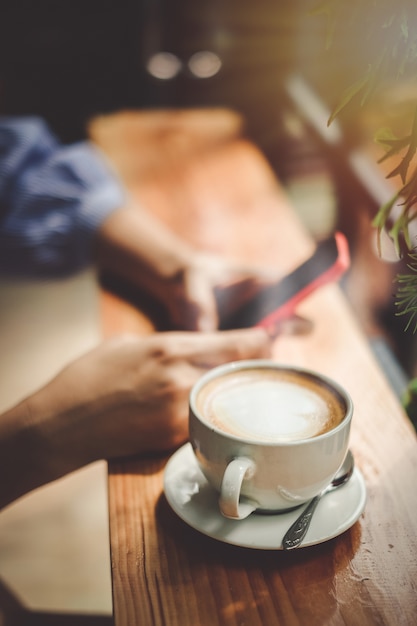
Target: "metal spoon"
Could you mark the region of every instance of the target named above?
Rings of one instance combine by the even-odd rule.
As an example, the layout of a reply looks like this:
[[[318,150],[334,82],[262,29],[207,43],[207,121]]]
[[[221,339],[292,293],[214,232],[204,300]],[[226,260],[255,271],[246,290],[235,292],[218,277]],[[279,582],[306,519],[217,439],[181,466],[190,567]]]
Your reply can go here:
[[[351,478],[354,468],[354,457],[349,449],[341,467],[333,479],[331,483],[316,496],[312,499],[308,505],[297,519],[288,530],[284,536],[282,546],[284,550],[290,550],[298,547],[302,542],[308,530],[314,512],[320,499],[326,494],[345,484]]]

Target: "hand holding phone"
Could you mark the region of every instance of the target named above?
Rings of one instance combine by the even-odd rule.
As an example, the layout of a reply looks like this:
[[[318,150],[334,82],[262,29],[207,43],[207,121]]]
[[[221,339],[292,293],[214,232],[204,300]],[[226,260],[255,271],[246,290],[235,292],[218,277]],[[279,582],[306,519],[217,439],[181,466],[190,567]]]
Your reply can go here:
[[[230,315],[222,314],[220,320],[220,329],[245,328],[255,326],[270,327],[277,323],[294,315],[296,308],[304,299],[321,286],[329,282],[338,280],[349,267],[350,259],[348,244],[345,237],[342,233],[338,232],[333,236],[319,243],[313,255],[289,274],[274,283],[263,288],[251,299],[235,310]]]

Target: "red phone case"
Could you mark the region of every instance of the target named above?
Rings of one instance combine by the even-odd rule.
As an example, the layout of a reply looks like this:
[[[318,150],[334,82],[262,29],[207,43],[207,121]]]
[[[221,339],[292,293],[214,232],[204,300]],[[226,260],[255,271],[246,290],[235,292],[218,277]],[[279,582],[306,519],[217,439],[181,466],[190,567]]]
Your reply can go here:
[[[255,326],[268,327],[284,319],[292,316],[300,302],[321,286],[331,281],[336,281],[349,268],[350,258],[347,240],[343,234],[339,232],[319,244],[312,256],[287,275],[274,284],[266,286],[258,292],[256,296],[229,315],[223,315],[220,325],[221,329],[241,328]]]
[[[277,322],[290,317],[294,314],[297,307],[301,302],[317,289],[330,282],[337,281],[346,271],[350,265],[350,257],[348,243],[343,233],[337,232],[334,237],[336,248],[336,256],[334,262],[328,266],[324,264],[315,278],[305,284],[284,303],[257,323],[257,326],[267,327]],[[320,244],[313,255],[306,263],[312,264],[325,262],[326,259],[320,257]],[[304,263],[299,270],[306,265]]]

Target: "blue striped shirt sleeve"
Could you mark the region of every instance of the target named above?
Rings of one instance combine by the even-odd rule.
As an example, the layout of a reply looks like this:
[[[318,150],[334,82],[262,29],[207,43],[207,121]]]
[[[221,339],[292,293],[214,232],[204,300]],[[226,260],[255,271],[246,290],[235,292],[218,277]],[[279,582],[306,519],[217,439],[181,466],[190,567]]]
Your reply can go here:
[[[69,275],[91,264],[94,234],[105,218],[125,203],[125,193],[122,185],[97,148],[87,141],[66,145],[60,144],[43,120],[36,117],[0,117],[0,272],[9,275],[52,277]]]

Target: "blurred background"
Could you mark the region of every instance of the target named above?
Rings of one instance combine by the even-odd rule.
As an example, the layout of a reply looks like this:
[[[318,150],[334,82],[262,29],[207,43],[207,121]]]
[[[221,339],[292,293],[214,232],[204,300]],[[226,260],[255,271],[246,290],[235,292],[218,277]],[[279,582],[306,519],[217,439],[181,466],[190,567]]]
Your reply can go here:
[[[328,130],[327,119],[346,88],[366,71],[373,47],[382,44],[369,36],[368,3],[348,3],[337,0],[260,0],[255,4],[249,0],[100,0],[62,2],[48,0],[5,0],[0,11],[0,114],[41,114],[64,142],[74,141],[86,136],[89,120],[96,115],[126,109],[169,107],[229,107],[244,115],[246,135],[261,148],[279,177],[300,200],[310,197],[311,209],[307,204],[304,213],[309,223],[322,222],[315,202],[318,190],[326,191],[321,203],[327,212],[332,205],[332,215],[324,223],[336,226],[347,234],[353,250],[366,239],[368,226],[381,201],[381,195],[369,181],[371,174],[363,176],[349,160],[352,152],[364,143],[372,144],[372,115],[380,123],[393,107],[388,95],[377,100],[377,106],[351,115],[348,107]],[[381,288],[373,281],[367,300],[375,297],[378,323],[393,340],[393,347],[407,370],[411,367],[410,342],[403,339],[403,319],[398,323],[392,312],[392,293],[387,293],[387,284],[395,273],[394,268],[382,267],[376,260],[371,269],[381,273]],[[385,10],[391,3],[380,0],[377,4]],[[326,49],[330,31],[332,35],[331,47]],[[354,289],[350,297],[358,307]],[[364,309],[360,316],[369,316]]]
[[[4,112],[27,114],[37,113],[45,116],[63,140],[70,141],[83,136],[87,119],[93,115],[131,107],[154,107],[227,106],[238,109],[247,119],[248,132],[270,152],[274,152],[282,121],[287,77],[294,72],[301,73],[332,109],[346,85],[361,72],[365,41],[360,31],[362,25],[353,19],[349,11],[338,17],[338,30],[333,39],[331,54],[325,50],[328,22],[325,15],[314,15],[312,11],[320,2],[316,0],[260,0],[255,4],[249,0],[181,0],[176,2],[165,0],[97,0],[65,2],[19,0],[2,2],[0,29],[0,57],[2,80],[1,106]],[[336,2],[339,12],[345,3]]]
[[[64,143],[86,138],[93,117],[126,109],[228,107],[243,115],[246,136],[258,145],[279,177],[310,232],[318,240],[339,227],[349,238],[353,262],[343,286],[362,327],[397,393],[402,393],[406,378],[414,373],[414,342],[404,332],[404,321],[394,314],[393,281],[400,265],[388,244],[382,261],[375,250],[375,232],[371,222],[379,206],[394,190],[375,166],[372,127],[389,118],[393,100],[413,98],[406,84],[400,96],[394,96],[389,84],[377,104],[351,116],[347,110],[328,129],[327,120],[345,88],[361,75],[369,52],[368,24],[350,11],[351,3],[337,2],[339,13],[330,49],[326,50],[329,22],[326,8],[333,0],[181,0],[36,0],[3,0],[0,10],[0,115],[42,115]],[[32,497],[6,511],[0,518],[0,574],[22,594],[23,600],[33,607],[111,612],[108,554],[102,551],[106,540],[105,466],[84,473],[57,503],[56,496],[46,496],[41,508]],[[36,341],[28,362],[27,342],[22,342],[21,330],[15,321],[13,352],[21,351],[13,368],[4,362],[2,386],[11,384],[17,396],[35,383],[31,374],[36,360]],[[1,305],[5,315],[3,329],[33,302],[23,300],[15,284],[6,283],[1,286]],[[97,301],[86,298],[83,323],[89,334],[82,338],[74,325],[74,336],[81,340],[80,349],[98,340],[99,322],[94,313]],[[50,333],[51,321],[40,312],[34,333]],[[62,535],[70,537],[66,553],[54,552],[54,543],[62,545]],[[40,311],[50,311],[49,289],[45,288]],[[325,12],[319,15],[313,12],[320,4]]]

